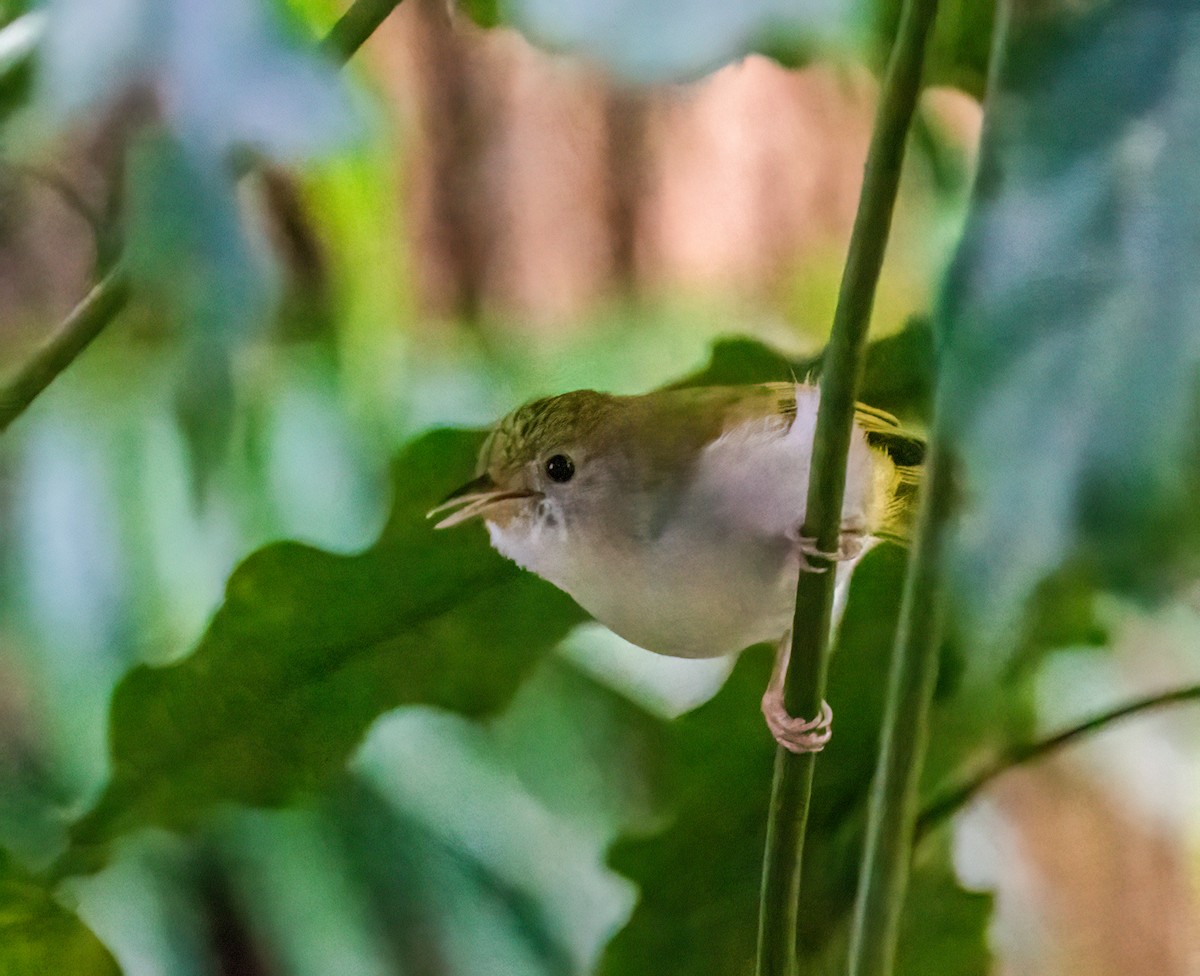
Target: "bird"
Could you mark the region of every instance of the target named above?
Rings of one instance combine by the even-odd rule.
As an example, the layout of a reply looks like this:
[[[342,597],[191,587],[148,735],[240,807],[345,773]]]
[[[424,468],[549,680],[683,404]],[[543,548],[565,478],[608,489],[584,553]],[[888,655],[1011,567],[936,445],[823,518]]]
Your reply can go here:
[[[798,574],[835,565],[834,625],[844,609],[851,572],[867,551],[883,540],[905,543],[911,532],[925,443],[885,411],[860,404],[856,407],[837,551],[823,554],[802,532],[820,392],[817,386],[797,381],[741,385],[667,389],[627,397],[583,389],[529,402],[501,418],[483,441],[475,476],[429,512],[441,530],[481,517],[495,550],[566,592],[592,617],[629,642],[658,654],[688,658],[727,656],[764,641],[776,643],[775,666],[761,706],[769,729],[779,744],[795,753],[821,751],[832,735],[832,711],[825,701],[817,717],[790,717],[782,702]]]

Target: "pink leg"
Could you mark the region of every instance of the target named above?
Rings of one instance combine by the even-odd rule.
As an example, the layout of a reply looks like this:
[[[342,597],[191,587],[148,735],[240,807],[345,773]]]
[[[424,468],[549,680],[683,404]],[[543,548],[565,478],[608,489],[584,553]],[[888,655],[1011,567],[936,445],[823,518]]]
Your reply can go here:
[[[780,643],[771,679],[762,701],[762,710],[768,727],[778,743],[790,751],[798,754],[820,752],[831,739],[832,710],[826,701],[822,703],[819,715],[812,720],[796,719],[789,715],[784,704],[783,687],[790,651],[791,637],[788,633]]]

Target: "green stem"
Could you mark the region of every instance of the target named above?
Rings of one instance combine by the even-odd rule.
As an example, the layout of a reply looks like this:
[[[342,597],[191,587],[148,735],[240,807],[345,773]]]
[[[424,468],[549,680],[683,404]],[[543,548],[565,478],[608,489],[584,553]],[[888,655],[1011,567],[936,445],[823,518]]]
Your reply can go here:
[[[892,970],[909,869],[931,705],[937,678],[942,621],[942,559],[954,496],[951,466],[936,429],[926,470],[921,513],[907,576],[891,669],[878,760],[869,803],[865,847],[852,926],[848,972],[853,976],[888,976]]]
[[[321,43],[321,49],[339,64],[345,64],[358,50],[399,4],[403,0],[356,0],[334,25]]]
[[[14,375],[0,384],[0,435],[4,432],[120,312],[127,304],[130,294],[129,282],[119,265],[99,282],[58,328]],[[356,0],[322,40],[320,48],[341,65],[346,63],[401,0]]]
[[[116,268],[103,278],[68,316],[54,333],[37,349],[16,374],[0,388],[0,435],[18,418],[40,393],[79,355],[128,302],[129,286],[122,269]]]
[[[863,184],[821,379],[821,390],[803,532],[823,551],[835,551],[838,545],[846,466],[867,332],[893,213],[908,133],[920,92],[925,45],[934,20],[937,0],[906,0],[884,81],[865,170]],[[758,960],[758,976],[786,976],[793,968],[802,856],[815,764],[814,755],[794,755],[780,748],[776,757],[761,890]],[[791,664],[785,679],[784,697],[790,715],[815,716],[825,695],[835,572],[825,573],[800,573],[792,632]]]
[[[1200,700],[1200,685],[1191,685],[1139,699],[1098,714],[1074,726],[1043,740],[1009,746],[993,763],[964,782],[947,790],[922,811],[916,825],[916,837],[918,841],[964,806],[998,777],[1018,766],[1039,760],[1062,748],[1111,724],[1142,712],[1165,706]]]

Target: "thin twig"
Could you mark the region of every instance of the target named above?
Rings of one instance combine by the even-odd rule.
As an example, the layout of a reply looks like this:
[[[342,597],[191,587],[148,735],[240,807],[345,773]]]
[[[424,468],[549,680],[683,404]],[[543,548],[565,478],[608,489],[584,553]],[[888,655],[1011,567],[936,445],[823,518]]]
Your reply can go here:
[[[339,64],[345,64],[358,50],[399,4],[402,0],[356,0],[353,4],[332,27],[320,45],[321,49]]]
[[[916,837],[918,841],[968,803],[998,777],[1019,766],[1045,758],[1058,750],[1121,720],[1152,709],[1192,701],[1200,700],[1200,685],[1192,685],[1138,699],[1099,714],[1048,738],[1034,742],[1011,745],[985,769],[958,785],[948,789],[921,812],[916,828]]]
[[[837,550],[845,485],[845,472],[866,336],[890,227],[909,128],[920,91],[925,44],[934,19],[936,0],[907,0],[882,88],[857,212],[821,380],[821,391],[803,533],[827,553]],[[758,976],[784,976],[792,971],[799,904],[800,872],[815,761],[814,755],[796,756],[780,748],[777,752],[767,834],[760,908]],[[825,694],[835,573],[799,574],[790,662],[783,695],[791,715],[814,716]]]
[[[0,435],[4,432],[120,312],[127,304],[130,294],[129,282],[117,261],[115,268],[106,275],[68,316],[54,333],[13,376],[0,384]],[[322,51],[340,64],[346,63],[401,0],[356,0],[335,24],[320,45]]]
[[[96,337],[127,303],[130,286],[121,268],[116,268],[97,284],[55,331],[22,366],[16,375],[0,388],[0,435],[33,401]]]

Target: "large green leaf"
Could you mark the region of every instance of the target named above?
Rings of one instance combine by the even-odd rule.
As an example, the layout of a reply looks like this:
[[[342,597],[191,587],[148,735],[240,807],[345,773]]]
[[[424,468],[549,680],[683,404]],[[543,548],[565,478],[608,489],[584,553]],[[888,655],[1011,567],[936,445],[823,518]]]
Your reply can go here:
[[[403,708],[380,719],[351,763],[357,785],[336,801],[349,850],[399,958],[415,972],[564,974],[591,972],[605,943],[628,916],[637,895],[632,886],[603,863],[606,847],[619,832],[647,824],[663,732],[661,721],[552,656],[541,663],[505,712],[484,726],[426,708]]]
[[[1013,621],[1037,586],[1058,568],[1109,586],[1153,592],[1196,570],[1199,536],[1196,514],[1196,384],[1200,362],[1200,292],[1193,266],[1200,235],[1200,168],[1200,9],[1186,0],[1115,0],[1105,3],[1059,5],[1056,14],[1022,14],[1014,22],[984,140],[978,185],[960,253],[948,281],[942,315],[944,417],[965,464],[966,519],[957,540],[954,577],[985,636],[1008,645]]]
[[[117,686],[111,712],[112,779],[96,807],[73,828],[74,849],[67,864],[124,832],[148,825],[187,827],[217,803],[280,804],[319,790],[342,771],[347,757],[376,716],[403,703],[428,703],[476,716],[504,705],[529,667],[583,615],[568,597],[499,557],[477,530],[435,534],[423,514],[472,465],[479,435],[442,431],[425,436],[402,455],[396,466],[396,496],[391,518],[376,546],[358,556],[337,556],[293,543],[273,544],[250,557],[230,578],[225,601],[194,654],[174,666],[135,669]]]
[[[611,863],[638,884],[642,895],[631,922],[611,943],[602,971],[610,976],[654,972],[665,975],[701,972],[714,976],[751,972],[756,945],[758,889],[775,747],[757,709],[771,666],[767,647],[747,652],[718,696],[673,725],[667,774],[677,811],[669,829],[658,835],[626,839],[613,849]],[[799,948],[806,971],[837,971],[844,946],[859,864],[867,793],[874,769],[888,655],[897,614],[905,555],[898,547],[884,546],[871,553],[858,568],[830,675],[828,697],[835,710],[834,738],[817,763],[806,847]],[[983,937],[989,909],[987,900],[956,888],[943,841],[922,852],[914,876],[915,902],[928,908],[932,903],[954,923],[948,927],[914,926],[902,949],[899,972],[912,975],[930,972],[987,973],[989,964]],[[965,735],[967,724],[944,695],[935,720],[933,739],[954,728],[954,762],[966,763],[984,747],[990,731],[979,722]]]
[[[42,976],[54,973],[70,974],[74,976],[117,976],[119,970],[112,956],[83,923],[60,905],[40,882],[20,869],[0,851],[0,976]]]

